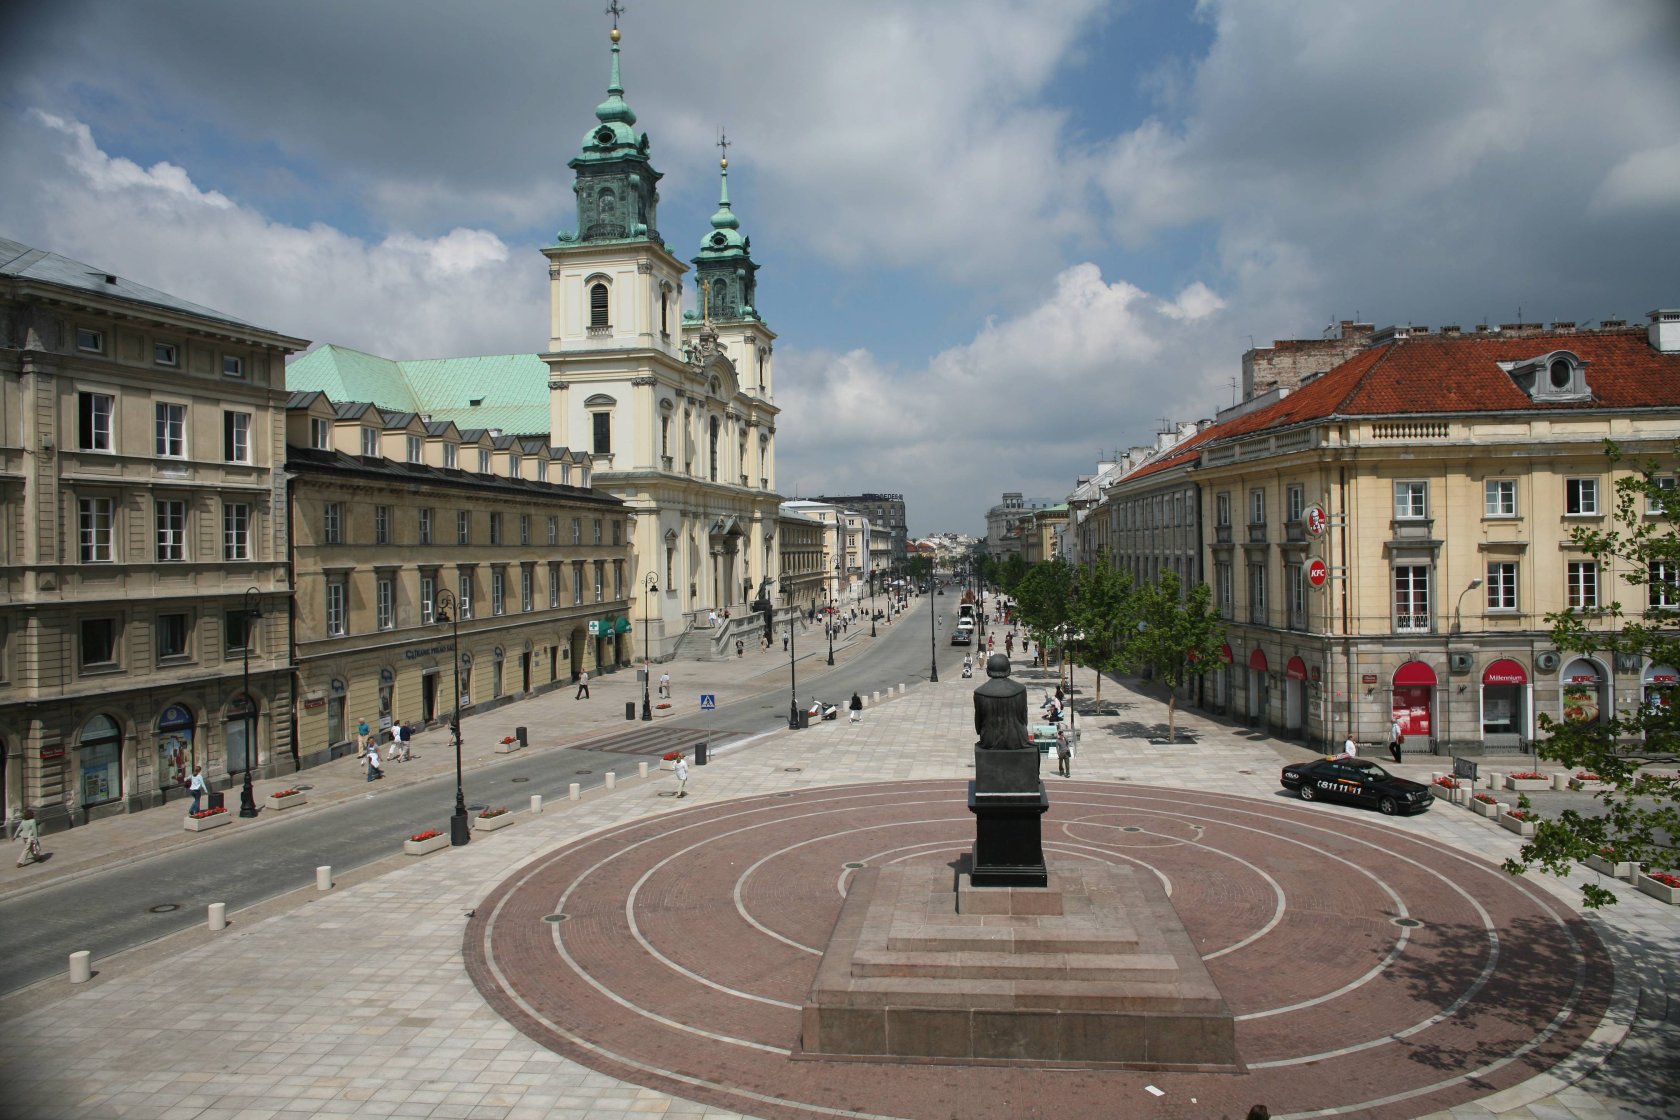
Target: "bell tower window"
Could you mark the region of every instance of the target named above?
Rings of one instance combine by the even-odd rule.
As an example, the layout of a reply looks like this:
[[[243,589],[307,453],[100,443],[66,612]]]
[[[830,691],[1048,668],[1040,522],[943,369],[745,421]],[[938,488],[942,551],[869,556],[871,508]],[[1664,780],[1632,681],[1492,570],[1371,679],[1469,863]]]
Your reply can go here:
[[[590,326],[604,328],[610,326],[609,313],[609,293],[607,283],[598,281],[590,285]]]

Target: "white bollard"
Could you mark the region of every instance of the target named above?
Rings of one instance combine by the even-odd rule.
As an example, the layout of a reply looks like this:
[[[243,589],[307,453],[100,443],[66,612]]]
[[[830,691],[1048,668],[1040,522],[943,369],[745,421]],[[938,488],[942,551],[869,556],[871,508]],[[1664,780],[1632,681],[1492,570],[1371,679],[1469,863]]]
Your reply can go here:
[[[332,869],[330,865],[321,865],[316,868],[316,891],[329,891],[332,887]]]
[[[213,932],[225,929],[226,925],[226,903],[214,903],[208,905],[208,929]]]
[[[542,795],[538,794],[533,794],[530,798],[530,812],[534,815],[540,815],[542,811],[543,799]]]
[[[69,981],[73,984],[85,983],[91,980],[92,973],[91,966],[91,951],[78,951],[69,954]]]
[[[871,692],[870,703],[877,706],[881,701],[881,694],[879,690]]]
[[[648,775],[648,763],[644,761],[638,763],[638,778],[645,779]]]
[[[604,780],[605,788],[609,791],[616,789],[616,772],[612,771],[607,771]]]
[[[897,691],[899,696],[905,695],[906,690],[906,686],[904,683],[900,683],[897,687]]]
[[[569,784],[568,796],[570,801],[579,801],[581,794],[581,788],[579,783],[574,782]]]

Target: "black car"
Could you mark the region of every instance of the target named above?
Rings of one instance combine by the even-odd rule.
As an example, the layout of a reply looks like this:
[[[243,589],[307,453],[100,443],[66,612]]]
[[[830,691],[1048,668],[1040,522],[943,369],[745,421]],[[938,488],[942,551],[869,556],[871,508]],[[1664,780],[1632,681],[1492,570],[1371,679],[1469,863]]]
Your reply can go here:
[[[1322,799],[1375,807],[1384,814],[1423,812],[1432,804],[1433,794],[1427,785],[1392,775],[1377,763],[1361,759],[1337,757],[1287,765],[1282,768],[1281,783],[1285,789],[1295,790],[1302,801]]]

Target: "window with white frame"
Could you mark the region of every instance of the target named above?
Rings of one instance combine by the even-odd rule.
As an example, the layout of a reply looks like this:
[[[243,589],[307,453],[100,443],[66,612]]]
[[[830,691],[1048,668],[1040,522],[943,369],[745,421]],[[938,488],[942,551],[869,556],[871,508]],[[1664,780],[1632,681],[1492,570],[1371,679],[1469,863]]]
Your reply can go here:
[[[1517,516],[1517,484],[1515,479],[1487,479],[1484,484],[1485,516],[1492,518],[1505,518]]]
[[[516,479],[522,477],[522,457],[515,454],[510,454],[508,462],[508,477]]]
[[[113,563],[113,536],[114,500],[106,497],[79,498],[79,555],[81,563]]]
[[[418,544],[423,545],[431,545],[433,541],[433,510],[429,508],[420,508],[418,512]]]
[[[156,538],[156,559],[160,562],[179,562],[185,560],[185,548],[187,513],[187,503],[183,500],[154,500]]]
[[[520,545],[525,546],[530,544],[530,519],[528,514],[520,514],[519,519],[519,541]]]
[[[411,434],[406,437],[407,461],[411,464],[418,464],[423,462],[423,438]]]
[[[104,349],[104,333],[98,330],[83,328],[79,328],[76,333],[78,350],[95,353],[102,353]]]
[[[326,629],[329,636],[344,636],[347,632],[347,584],[342,577],[328,578],[325,590],[326,597],[325,610]]]
[[[85,451],[110,452],[114,451],[112,419],[114,410],[114,396],[89,392],[78,393],[78,407],[79,449]]]
[[[548,564],[548,576],[549,608],[556,608],[560,607],[561,583],[562,568],[560,562],[551,560]]]
[[[1417,633],[1430,631],[1432,619],[1429,588],[1430,576],[1428,565],[1396,565],[1393,570],[1394,631]]]
[[[592,520],[592,543],[600,546],[603,542],[603,532],[602,521],[599,517]]]
[[[1677,480],[1675,475],[1655,476],[1651,481],[1655,488],[1654,492],[1647,492],[1647,512],[1651,514],[1662,514],[1666,512],[1680,513],[1680,504],[1677,504]]]
[[[624,561],[616,558],[613,562],[613,578],[614,600],[624,598]]]
[[[382,575],[376,578],[376,624],[378,629],[383,631],[393,629],[395,622],[395,582],[393,577]]]
[[[456,469],[458,464],[458,445],[452,442],[445,442],[443,446],[443,466],[447,469]]]
[[[1297,523],[1302,520],[1305,506],[1304,487],[1300,485],[1289,485],[1286,491],[1286,522]]]
[[[374,544],[385,545],[390,543],[389,527],[390,517],[389,506],[377,505],[374,511]]]
[[[502,513],[492,511],[489,515],[489,544],[493,546],[502,544]]]
[[[1304,629],[1306,625],[1306,610],[1307,606],[1306,585],[1303,566],[1299,564],[1291,564],[1286,567],[1286,582],[1289,598],[1289,611],[1288,626],[1292,629]]]
[[[168,343],[154,343],[154,363],[161,366],[175,367],[179,365],[179,348],[176,344]]]
[[[674,565],[675,549],[667,545],[665,552],[665,586],[668,591],[674,587]]]
[[[1266,620],[1266,573],[1264,563],[1250,563],[1248,567],[1248,616],[1250,622],[1263,624]]]
[[[361,455],[368,457],[377,457],[380,453],[380,431],[376,428],[363,425],[360,429],[361,447]]]
[[[1518,566],[1516,562],[1506,561],[1490,561],[1486,567],[1486,607],[1488,611],[1516,611],[1518,607]]]
[[[470,543],[471,513],[467,510],[459,510],[457,514],[457,545],[466,545]]]
[[[332,445],[331,430],[331,425],[328,420],[317,417],[312,417],[309,422],[310,428],[310,446],[315,449],[322,450],[331,450]]]
[[[611,522],[611,545],[616,546],[621,545],[622,523],[616,519]]]
[[[474,574],[472,567],[461,567],[459,571],[458,598],[459,618],[464,619],[469,619],[473,617],[473,604]]]
[[[1567,604],[1570,609],[1596,609],[1599,605],[1599,571],[1597,563],[1593,561],[1570,561],[1567,565]]]
[[[493,450],[489,448],[481,448],[479,451],[479,463],[478,470],[480,474],[488,475],[493,473]]]
[[[521,567],[521,595],[522,611],[527,612],[534,610],[534,570],[532,565],[526,564]]]
[[[593,564],[594,590],[594,601],[598,603],[604,601],[604,561],[596,560]]]
[[[1216,495],[1216,526],[1227,527],[1231,525],[1231,495],[1227,492],[1223,492]]]
[[[328,502],[323,504],[323,544],[342,544],[342,536],[343,516],[341,503],[335,502]]]
[[[571,520],[571,545],[576,546],[581,545],[582,539],[581,518],[573,517]]]
[[[1652,609],[1669,610],[1680,608],[1680,562],[1669,560],[1656,560],[1649,563],[1647,568],[1648,604]]]
[[[1255,489],[1250,492],[1250,511],[1249,524],[1258,526],[1266,524],[1266,512],[1265,493],[1263,489]]]
[[[500,567],[494,567],[491,573],[491,583],[492,615],[501,616],[505,611],[505,570]]]
[[[155,406],[155,453],[158,458],[186,458],[185,434],[186,424],[186,405],[159,402]]]
[[[224,458],[227,462],[248,464],[252,462],[251,431],[252,413],[228,411],[223,413],[224,423]]]
[[[430,572],[421,573],[419,583],[421,624],[430,626],[435,620],[436,588],[436,575]]]
[[[1598,515],[1599,511],[1598,498],[1598,480],[1594,478],[1566,478],[1565,497],[1565,515],[1580,516]]]
[[[1219,613],[1222,618],[1231,619],[1234,613],[1233,578],[1232,565],[1218,562],[1215,566],[1215,579]]]
[[[251,506],[245,503],[227,502],[223,507],[224,560],[238,561],[251,559]]]
[[[1394,517],[1398,520],[1411,520],[1427,518],[1427,482],[1403,480],[1394,482]]]
[[[242,378],[246,375],[243,357],[235,355],[222,355],[222,372],[224,376],[234,378]]]

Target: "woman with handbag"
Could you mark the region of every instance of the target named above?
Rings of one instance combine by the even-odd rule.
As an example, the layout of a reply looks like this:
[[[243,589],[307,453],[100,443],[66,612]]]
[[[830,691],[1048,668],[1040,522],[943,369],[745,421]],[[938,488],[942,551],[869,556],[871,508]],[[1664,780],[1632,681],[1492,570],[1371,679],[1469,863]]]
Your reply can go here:
[[[21,849],[17,864],[17,868],[22,868],[28,862],[39,862],[43,855],[39,837],[39,826],[32,809],[26,809],[23,814],[23,818],[17,832],[17,837],[21,842]]]

